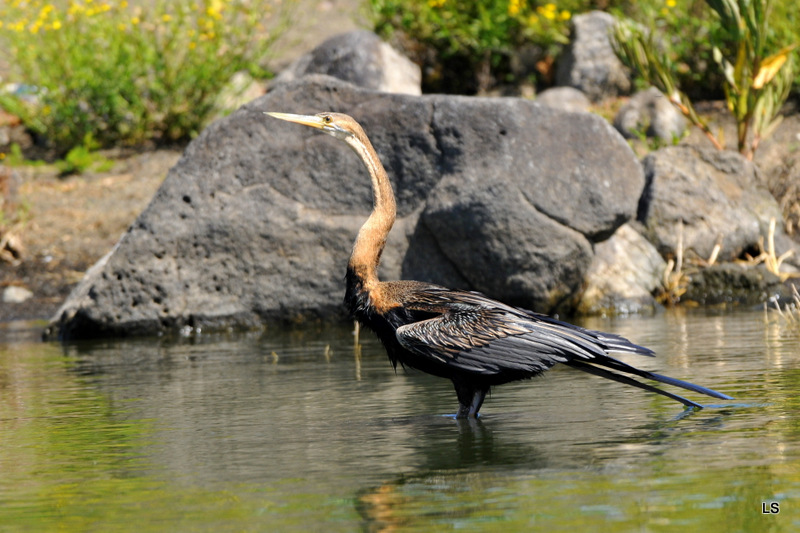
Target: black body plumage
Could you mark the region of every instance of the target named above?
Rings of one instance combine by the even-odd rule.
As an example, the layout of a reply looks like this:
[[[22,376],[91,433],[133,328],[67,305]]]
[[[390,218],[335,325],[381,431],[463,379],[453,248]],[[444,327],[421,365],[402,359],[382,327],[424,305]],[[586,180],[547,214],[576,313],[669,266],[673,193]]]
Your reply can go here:
[[[451,290],[440,286],[418,282],[388,282],[402,300],[409,299],[412,303],[395,307],[386,312],[377,312],[354,272],[347,269],[345,304],[353,317],[376,334],[382,341],[393,365],[401,364],[434,375],[452,380],[459,398],[460,407],[459,414],[463,416],[476,415],[490,387],[537,376],[559,363],[599,376],[666,396],[689,407],[702,408],[696,402],[634,379],[640,377],[722,399],[731,399],[726,395],[695,384],[636,368],[611,356],[613,352],[653,356],[652,350],[635,344],[618,335],[585,329],[538,313],[505,305],[476,292]]]

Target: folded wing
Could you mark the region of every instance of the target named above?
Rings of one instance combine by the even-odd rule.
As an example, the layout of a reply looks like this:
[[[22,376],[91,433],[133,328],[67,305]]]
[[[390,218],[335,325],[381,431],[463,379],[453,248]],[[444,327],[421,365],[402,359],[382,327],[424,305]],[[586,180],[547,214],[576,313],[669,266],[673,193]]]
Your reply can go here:
[[[630,375],[638,376],[718,398],[729,399],[726,395],[694,384],[638,369],[610,356],[610,351],[652,356],[653,351],[637,345],[620,336],[585,329],[542,315],[503,304],[476,293],[435,288],[427,290],[423,298],[416,294],[421,310],[429,311],[437,308],[439,316],[401,326],[396,331],[397,340],[407,350],[470,374],[486,377],[496,376],[496,384],[539,375],[559,362],[592,374],[661,394],[693,407],[699,405],[689,400],[633,379]]]

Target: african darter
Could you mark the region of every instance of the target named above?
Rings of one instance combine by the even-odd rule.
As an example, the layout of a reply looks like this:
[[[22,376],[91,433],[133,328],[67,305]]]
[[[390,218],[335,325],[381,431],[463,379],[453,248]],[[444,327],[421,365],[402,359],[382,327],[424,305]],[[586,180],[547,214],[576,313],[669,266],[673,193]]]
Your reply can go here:
[[[661,394],[692,408],[701,408],[700,404],[634,379],[630,374],[721,399],[732,399],[726,395],[698,385],[639,369],[609,356],[610,351],[652,356],[654,352],[617,335],[584,329],[537,313],[507,305],[476,292],[454,290],[420,281],[379,281],[377,273],[380,258],[396,216],[395,196],[386,172],[361,126],[351,116],[328,112],[315,115],[266,113],[276,118],[313,127],[346,142],[363,161],[371,177],[374,203],[373,211],[359,231],[347,266],[345,304],[358,321],[374,331],[382,341],[393,365],[398,363],[453,381],[459,403],[457,418],[476,417],[490,387],[537,376],[558,363],[622,383]]]

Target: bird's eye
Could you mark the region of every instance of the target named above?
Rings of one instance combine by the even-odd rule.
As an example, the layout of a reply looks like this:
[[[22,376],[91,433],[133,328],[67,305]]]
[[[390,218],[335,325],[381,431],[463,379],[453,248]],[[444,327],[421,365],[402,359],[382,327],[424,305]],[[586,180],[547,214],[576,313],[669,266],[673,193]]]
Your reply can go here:
[[[327,115],[326,114],[323,118],[323,120],[326,124],[330,124],[332,121],[332,117]]]

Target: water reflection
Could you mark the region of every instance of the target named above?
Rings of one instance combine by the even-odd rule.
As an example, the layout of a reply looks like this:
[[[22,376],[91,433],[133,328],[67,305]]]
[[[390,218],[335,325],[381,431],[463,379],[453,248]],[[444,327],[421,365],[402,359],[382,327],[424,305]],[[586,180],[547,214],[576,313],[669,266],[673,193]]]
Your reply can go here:
[[[347,475],[348,467],[373,472],[483,466],[533,469],[554,466],[583,466],[590,456],[575,456],[567,447],[587,442],[598,443],[597,434],[623,441],[635,437],[635,428],[647,423],[654,414],[635,406],[653,404],[661,424],[683,412],[681,406],[650,397],[644,393],[561,368],[542,379],[499,388],[490,399],[483,419],[470,425],[442,415],[455,411],[455,396],[448,382],[413,372],[394,374],[378,342],[365,337],[362,355],[354,353],[348,332],[334,329],[314,333],[202,339],[183,343],[126,342],[123,354],[115,343],[72,345],[66,351],[74,361],[74,370],[103,391],[114,405],[135,406],[139,416],[157,421],[158,442],[147,452],[181,479],[207,481],[222,477],[243,482],[294,477]]]
[[[532,526],[582,530],[603,523],[619,530],[653,529],[655,520],[692,528],[745,529],[763,500],[800,498],[800,362],[799,335],[759,314],[670,313],[657,318],[591,319],[584,326],[616,332],[656,350],[658,358],[625,357],[632,364],[718,389],[737,398],[694,413],[664,398],[566,368],[556,368],[543,378],[500,387],[487,399],[481,420],[453,420],[457,400],[449,382],[418,373],[393,370],[379,342],[363,331],[359,348],[348,326],[189,338],[36,345],[22,340],[0,345],[0,435],[16,435],[0,449],[0,504],[12,501],[36,508],[27,498],[68,493],[67,506],[74,515],[89,512],[84,502],[102,500],[116,530],[132,508],[147,501],[164,526],[194,508],[198,520],[232,520],[241,529],[317,529],[334,530],[449,529],[528,529]],[[800,511],[786,504],[779,515],[759,523],[777,527],[800,519]],[[38,479],[34,492],[17,490],[24,479]],[[63,488],[80,478],[79,490]],[[752,516],[741,508],[753,504]]]

